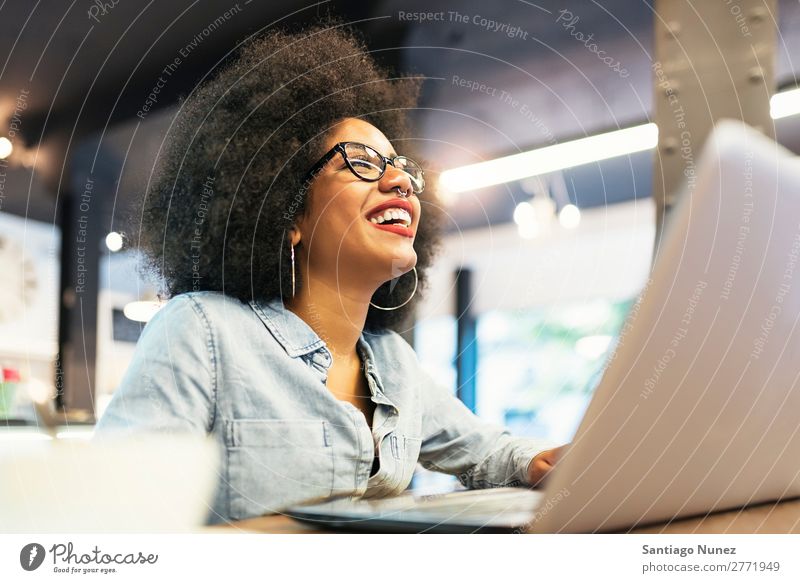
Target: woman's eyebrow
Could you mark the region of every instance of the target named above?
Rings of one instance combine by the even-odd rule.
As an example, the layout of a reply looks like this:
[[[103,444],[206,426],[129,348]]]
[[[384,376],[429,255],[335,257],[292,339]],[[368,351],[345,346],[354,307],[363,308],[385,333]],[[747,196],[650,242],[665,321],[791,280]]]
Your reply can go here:
[[[398,156],[398,154],[392,149],[389,154],[388,157],[390,158],[394,158]],[[379,149],[374,147],[372,148],[379,153],[381,153]]]
[[[392,158],[398,157],[398,154],[392,149],[387,157]],[[383,155],[380,149],[374,146],[370,146],[369,144],[365,144],[363,145],[367,145],[378,153],[378,154]]]

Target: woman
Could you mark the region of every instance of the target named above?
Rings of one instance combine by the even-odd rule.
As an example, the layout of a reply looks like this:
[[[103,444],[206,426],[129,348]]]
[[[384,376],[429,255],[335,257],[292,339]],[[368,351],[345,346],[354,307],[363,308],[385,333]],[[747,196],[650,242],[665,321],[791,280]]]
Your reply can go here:
[[[333,24],[294,34],[274,32],[248,44],[238,59],[182,102],[158,179],[143,203],[139,244],[173,298],[146,326],[128,371],[96,429],[99,436],[117,430],[186,430],[213,434],[224,451],[221,478],[211,522],[245,518],[279,510],[293,504],[336,496],[391,496],[405,490],[418,460],[429,469],[455,474],[467,488],[538,484],[548,472],[561,450],[546,450],[539,441],[511,437],[504,429],[482,423],[444,388],[437,386],[421,368],[411,347],[392,329],[401,325],[418,298],[437,242],[436,208],[419,164],[403,156],[410,147],[404,112],[414,105],[420,83],[410,78],[387,80],[353,33]]]

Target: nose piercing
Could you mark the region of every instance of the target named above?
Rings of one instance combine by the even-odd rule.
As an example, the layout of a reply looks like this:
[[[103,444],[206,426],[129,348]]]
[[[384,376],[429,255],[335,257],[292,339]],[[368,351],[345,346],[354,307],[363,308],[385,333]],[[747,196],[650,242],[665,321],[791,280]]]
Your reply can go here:
[[[398,186],[394,188],[398,191],[398,195],[404,198],[406,198],[408,197],[408,193],[407,191],[402,189],[402,188]]]

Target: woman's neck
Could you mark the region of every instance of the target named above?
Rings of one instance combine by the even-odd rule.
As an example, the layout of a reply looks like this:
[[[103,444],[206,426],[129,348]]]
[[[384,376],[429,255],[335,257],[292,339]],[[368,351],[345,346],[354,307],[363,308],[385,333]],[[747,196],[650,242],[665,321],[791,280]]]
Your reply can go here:
[[[355,291],[331,285],[323,280],[308,277],[295,297],[288,299],[285,303],[286,307],[306,322],[326,344],[334,357],[356,357],[356,345],[364,327],[372,293],[367,290]]]

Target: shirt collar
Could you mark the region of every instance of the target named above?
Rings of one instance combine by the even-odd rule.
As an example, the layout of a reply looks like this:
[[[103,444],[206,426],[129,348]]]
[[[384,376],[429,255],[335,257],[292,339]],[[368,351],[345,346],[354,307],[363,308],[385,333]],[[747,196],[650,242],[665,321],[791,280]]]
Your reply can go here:
[[[291,357],[302,356],[313,352],[325,346],[325,343],[309,325],[285,306],[282,298],[279,297],[266,302],[250,301],[249,304],[268,329]]]
[[[375,365],[375,357],[372,348],[366,339],[363,331],[358,340],[357,344],[361,357],[366,369],[366,372],[373,375],[380,386],[383,386],[376,366]]]
[[[260,319],[286,351],[289,356],[294,357],[304,356],[326,347],[326,344],[306,322],[286,307],[281,297],[279,297],[266,302],[252,301],[248,302]],[[366,368],[366,372],[372,376],[376,383],[377,393],[374,397],[375,402],[383,403],[394,406],[392,402],[386,398],[383,392],[383,383],[375,363],[375,355],[363,331],[358,340],[357,345]]]
[[[373,396],[373,401],[396,407],[392,401],[388,399],[384,392],[384,386],[381,377],[375,364],[375,358],[373,350],[363,331],[357,343],[359,349],[361,353],[361,357],[366,369],[366,373],[371,376],[375,382],[376,393]]]

